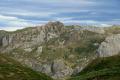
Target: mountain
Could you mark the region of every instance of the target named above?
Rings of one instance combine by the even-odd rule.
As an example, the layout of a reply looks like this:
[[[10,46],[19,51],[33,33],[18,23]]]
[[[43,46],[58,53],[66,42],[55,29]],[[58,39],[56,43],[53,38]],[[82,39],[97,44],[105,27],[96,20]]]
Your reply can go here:
[[[118,47],[120,42],[120,26],[104,27],[81,26],[76,25],[66,26],[62,23],[58,21],[54,22],[50,22],[44,25],[40,26],[32,27],[19,30],[12,32],[0,31],[0,52],[5,55],[17,61],[24,66],[26,66],[36,71],[44,73],[49,76],[50,76],[55,79],[59,80],[63,79],[63,80],[68,78],[72,75],[75,75],[82,71],[90,62],[99,57],[106,57],[113,56],[119,54],[120,47]]]
[[[89,63],[87,67],[80,72],[79,74],[75,75],[71,78],[68,80],[120,80],[120,62],[119,64],[120,60],[120,55],[115,56],[102,58],[98,58],[94,60],[90,63]]]
[[[4,55],[0,54],[0,80],[53,80],[51,78],[42,73],[41,73],[34,71],[31,69],[25,66],[20,65],[20,63]]]

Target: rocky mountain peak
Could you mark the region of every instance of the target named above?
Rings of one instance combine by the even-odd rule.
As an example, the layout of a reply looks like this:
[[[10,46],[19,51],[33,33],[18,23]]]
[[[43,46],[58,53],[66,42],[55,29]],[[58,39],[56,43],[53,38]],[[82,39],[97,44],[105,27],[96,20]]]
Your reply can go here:
[[[58,21],[51,21],[47,23],[46,26],[64,26],[64,24]]]
[[[47,29],[49,31],[53,31],[54,33],[54,31],[58,32],[63,30],[64,28],[64,24],[58,21],[54,21],[56,22],[49,22],[44,26],[46,30]]]

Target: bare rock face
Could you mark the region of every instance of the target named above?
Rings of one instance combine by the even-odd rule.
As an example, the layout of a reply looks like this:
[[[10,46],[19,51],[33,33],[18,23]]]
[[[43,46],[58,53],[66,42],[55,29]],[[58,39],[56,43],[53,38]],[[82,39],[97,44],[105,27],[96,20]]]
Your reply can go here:
[[[31,52],[33,50],[31,48],[30,48],[23,49],[27,52]]]
[[[47,41],[51,39],[52,38],[58,37],[64,30],[64,24],[60,23],[62,22],[57,21],[55,22],[50,22],[48,23],[44,26],[46,31],[46,39]]]
[[[7,36],[6,38],[5,36],[2,40],[2,43],[3,47],[7,46],[9,41],[8,40]]]
[[[43,47],[41,45],[39,48],[38,46],[36,53],[37,51],[38,57],[42,52]]]
[[[101,43],[100,48],[99,46],[98,52],[100,57],[106,57],[116,55],[120,53],[120,34],[115,34],[117,35],[114,35],[107,37],[105,41]]]
[[[47,31],[50,31],[54,33],[55,32],[59,33],[59,32],[63,30],[64,26],[64,24],[58,21],[54,22],[50,22],[45,25],[45,29],[46,27]]]
[[[52,62],[52,63],[39,64],[41,63],[37,64],[37,62],[32,60],[25,60],[25,65],[26,63],[29,67],[33,67],[34,70],[42,72],[50,76],[55,79],[61,79],[59,80],[66,78],[64,77],[72,75],[73,71],[74,70],[67,65],[65,63],[63,59],[57,59],[53,61]]]
[[[58,79],[63,78],[68,75],[71,75],[73,71],[72,68],[71,68],[66,65],[65,66],[64,60],[60,59],[56,60],[53,61],[52,69],[53,73],[53,77],[54,79]]]
[[[45,73],[50,76],[52,75],[51,66],[51,64],[44,64],[42,67],[42,68],[41,72]]]
[[[10,33],[7,35],[1,37],[0,39],[0,43],[2,47],[4,47],[8,46],[7,49],[9,48],[9,47],[14,49],[15,48],[21,48],[25,49],[25,50],[38,45],[38,46],[45,42],[49,41],[51,38],[59,37],[59,36],[64,30],[64,24],[60,22],[56,21],[57,22],[50,22],[47,24],[43,26],[34,27],[32,28],[28,28],[18,31]]]

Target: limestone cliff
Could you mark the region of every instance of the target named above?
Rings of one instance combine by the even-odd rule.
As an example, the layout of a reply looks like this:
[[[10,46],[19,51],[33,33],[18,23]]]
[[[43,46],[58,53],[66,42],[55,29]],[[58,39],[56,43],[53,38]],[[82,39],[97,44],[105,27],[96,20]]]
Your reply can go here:
[[[98,52],[101,58],[102,57],[106,57],[116,55],[120,53],[120,34],[115,34],[117,35],[112,35],[107,37],[104,42],[102,42],[98,50]]]
[[[116,36],[116,34],[111,37],[106,37],[109,36],[107,35],[111,36],[111,30],[108,35],[108,29],[107,30],[104,28],[98,28],[94,27],[90,28],[86,28],[78,26],[74,28],[71,28],[71,26],[66,26],[62,23],[57,21],[58,22],[50,22],[45,25],[22,29],[23,30],[19,30],[12,32],[0,31],[0,52],[20,62],[21,64],[26,65],[31,68],[37,71],[45,73],[55,79],[65,79],[69,77],[70,77],[70,75],[79,73],[89,62],[97,57],[98,57],[98,52],[101,57],[104,56],[110,56],[118,53],[120,49],[120,46],[118,45],[120,42],[120,37],[118,33]],[[99,31],[100,29],[100,33]],[[105,45],[105,49],[104,47]]]

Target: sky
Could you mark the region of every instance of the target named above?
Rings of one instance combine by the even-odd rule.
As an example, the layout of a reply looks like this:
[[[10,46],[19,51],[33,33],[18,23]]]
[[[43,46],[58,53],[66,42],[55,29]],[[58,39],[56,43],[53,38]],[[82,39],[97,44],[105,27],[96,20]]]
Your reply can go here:
[[[105,26],[109,26],[114,24],[116,25],[120,25],[120,0],[0,0],[0,30],[4,30],[11,31],[18,29],[22,29],[22,28],[31,26],[40,25],[44,24],[50,21],[60,21],[64,23],[66,25],[74,25],[72,24],[79,25],[92,25]]]

